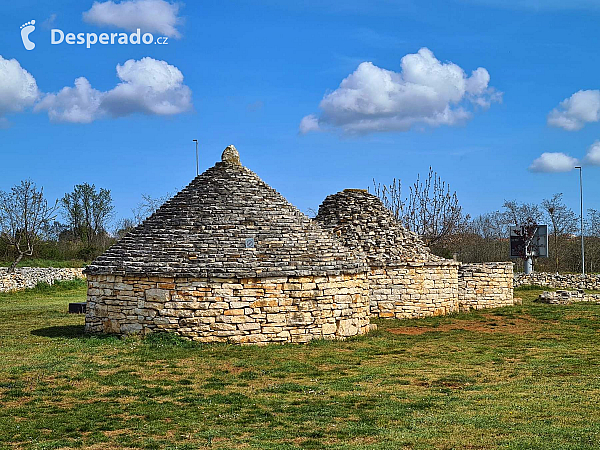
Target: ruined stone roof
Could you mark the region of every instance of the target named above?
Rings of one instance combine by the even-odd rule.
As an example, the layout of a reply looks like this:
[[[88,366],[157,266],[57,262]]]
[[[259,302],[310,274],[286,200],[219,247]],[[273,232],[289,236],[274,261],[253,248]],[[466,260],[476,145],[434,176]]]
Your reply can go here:
[[[124,237],[86,268],[86,274],[142,275],[155,276],[242,278],[290,275],[294,276],[321,275],[364,272],[367,268],[364,257],[351,252],[334,236],[313,222],[292,205],[281,195],[265,183],[253,172],[241,165],[238,152],[232,145],[223,152],[222,161],[195,178],[189,185],[159,208],[156,212]],[[253,243],[246,241],[254,238],[254,248],[246,248]]]
[[[348,189],[328,196],[320,206],[315,221],[323,227],[331,230],[342,239],[345,245],[351,249],[365,252],[370,266],[381,267],[408,263],[432,263],[441,264],[453,262],[432,254],[417,234],[407,230],[400,223],[375,195],[370,194],[366,190]]]

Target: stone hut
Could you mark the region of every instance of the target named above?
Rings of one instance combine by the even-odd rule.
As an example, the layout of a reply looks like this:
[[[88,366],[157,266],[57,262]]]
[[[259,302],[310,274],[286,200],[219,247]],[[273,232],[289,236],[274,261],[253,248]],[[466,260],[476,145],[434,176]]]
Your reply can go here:
[[[349,249],[365,252],[369,268],[368,276],[370,299],[370,309],[372,316],[384,318],[411,318],[447,314],[459,310],[459,299],[458,271],[460,263],[433,255],[416,234],[405,229],[382,203],[380,199],[364,190],[347,189],[339,193],[328,196],[319,207],[316,222],[340,237]]]
[[[369,328],[369,293],[366,262],[363,256],[349,250],[337,239],[303,214],[250,170],[242,166],[236,148],[230,145],[223,153],[221,162],[195,178],[191,183],[85,269],[88,280],[86,331],[124,334],[169,331],[203,342],[222,341],[241,343],[304,342],[317,338],[342,338],[367,332]]]

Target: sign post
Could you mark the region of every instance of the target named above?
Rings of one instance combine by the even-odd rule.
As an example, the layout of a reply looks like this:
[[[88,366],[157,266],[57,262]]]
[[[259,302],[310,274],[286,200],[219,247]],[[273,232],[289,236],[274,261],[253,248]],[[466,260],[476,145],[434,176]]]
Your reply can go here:
[[[510,226],[510,256],[514,258],[521,258],[525,260],[524,268],[526,274],[530,274],[533,270],[533,258],[548,256],[548,238],[547,225],[528,224],[519,226]]]

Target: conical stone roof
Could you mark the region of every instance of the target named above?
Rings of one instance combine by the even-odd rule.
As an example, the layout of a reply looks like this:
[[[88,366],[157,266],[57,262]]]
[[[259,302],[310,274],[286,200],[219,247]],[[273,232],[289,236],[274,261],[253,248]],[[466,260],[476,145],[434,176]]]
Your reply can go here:
[[[400,265],[408,263],[440,263],[449,261],[432,254],[429,249],[417,234],[406,229],[402,225],[375,195],[369,194],[366,190],[352,189],[345,190],[328,196],[320,206],[315,221],[324,228],[328,229],[340,237],[348,248],[364,252],[371,267],[379,267]]]
[[[316,224],[265,183],[253,172],[241,165],[238,152],[232,145],[223,152],[222,161],[195,178],[189,185],[159,208],[154,214],[124,237],[86,268],[86,274],[146,275],[152,276],[242,278],[276,276],[332,275],[363,272],[367,269],[364,258],[350,251],[333,235]]]

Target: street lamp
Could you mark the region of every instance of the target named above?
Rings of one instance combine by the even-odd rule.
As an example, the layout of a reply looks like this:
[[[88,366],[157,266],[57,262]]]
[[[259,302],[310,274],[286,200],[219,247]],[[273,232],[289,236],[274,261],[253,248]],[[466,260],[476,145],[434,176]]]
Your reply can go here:
[[[575,169],[579,169],[580,175],[580,210],[581,232],[581,247],[582,269],[582,275],[585,276],[585,259],[584,240],[584,236],[583,213],[583,201],[582,178],[582,166],[575,166]]]
[[[196,144],[196,173],[197,177],[199,175],[199,171],[198,150],[198,141],[197,139],[193,139],[193,140]]]

